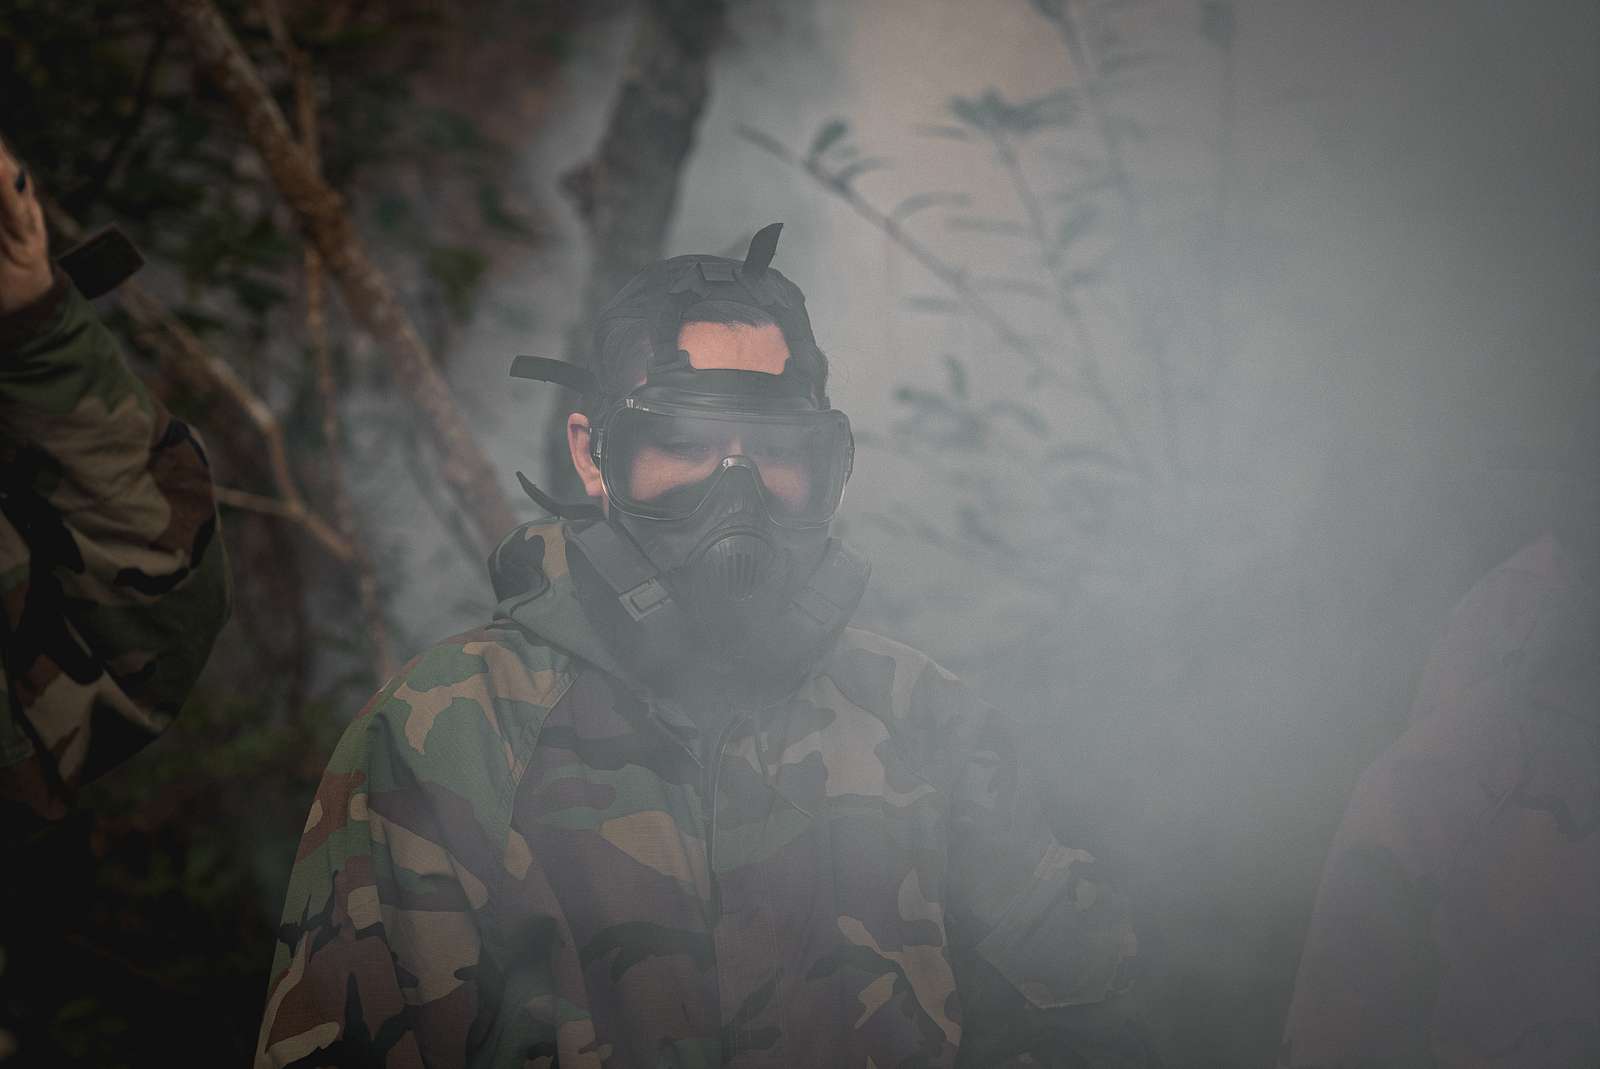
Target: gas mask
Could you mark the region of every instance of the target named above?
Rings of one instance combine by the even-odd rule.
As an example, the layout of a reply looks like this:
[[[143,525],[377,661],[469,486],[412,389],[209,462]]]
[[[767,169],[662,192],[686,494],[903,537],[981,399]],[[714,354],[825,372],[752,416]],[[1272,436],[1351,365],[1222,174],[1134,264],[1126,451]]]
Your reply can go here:
[[[714,296],[764,308],[778,323],[793,354],[799,345],[814,345],[798,289],[766,266],[777,238],[776,225],[759,233],[744,263],[709,257],[683,257],[654,266],[629,285],[607,309],[642,310],[651,317],[654,347],[643,384],[594,413],[588,448],[605,486],[608,510],[558,505],[522,479],[524,487],[542,506],[570,519],[567,559],[586,612],[630,666],[649,682],[670,681],[675,673],[709,671],[748,692],[793,683],[831,643],[860,600],[868,566],[827,535],[853,464],[853,439],[846,415],[825,406],[809,377],[796,371],[792,355],[782,374],[692,367],[676,343],[683,307]],[[593,396],[596,384],[571,364],[519,356],[511,374],[565,383]]]

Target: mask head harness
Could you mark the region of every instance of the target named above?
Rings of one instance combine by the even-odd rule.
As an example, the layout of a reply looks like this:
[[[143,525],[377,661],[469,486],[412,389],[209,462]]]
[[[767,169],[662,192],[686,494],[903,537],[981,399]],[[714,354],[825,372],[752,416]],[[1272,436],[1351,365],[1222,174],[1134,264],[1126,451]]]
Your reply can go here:
[[[511,367],[512,376],[556,382],[602,402],[594,407],[589,449],[607,490],[608,509],[554,502],[519,474],[524,489],[542,507],[568,520],[569,563],[587,613],[647,682],[670,682],[676,672],[710,672],[761,689],[797,682],[848,621],[863,593],[869,566],[826,534],[853,463],[853,441],[845,414],[828,408],[817,370],[823,369],[799,288],[769,266],[782,224],[774,224],[757,233],[743,262],[708,256],[683,256],[657,263],[633,278],[599,315],[597,338],[617,319],[643,319],[651,339],[643,383],[608,403],[593,372],[559,361],[519,355]],[[677,343],[686,310],[711,299],[761,308],[779,327],[790,353],[781,374],[727,369],[697,369]]]

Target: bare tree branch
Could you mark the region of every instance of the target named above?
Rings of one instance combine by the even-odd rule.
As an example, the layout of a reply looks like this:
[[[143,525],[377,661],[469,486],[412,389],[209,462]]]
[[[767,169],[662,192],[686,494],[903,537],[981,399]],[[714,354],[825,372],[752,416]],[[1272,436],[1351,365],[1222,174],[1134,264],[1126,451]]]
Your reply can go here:
[[[136,87],[132,114],[121,122],[117,137],[99,164],[94,167],[84,192],[67,198],[82,204],[92,204],[100,200],[117,168],[143,126],[153,95],[157,73],[169,39],[165,33],[159,33],[146,55]]]
[[[1079,30],[1070,0],[1063,0],[1055,14],[1048,16],[1062,40],[1077,75],[1079,84],[1101,140],[1112,185],[1127,211],[1136,217],[1139,209],[1136,195],[1121,150],[1121,143],[1101,88],[1098,70]]]
[[[1075,17],[1072,0],[1062,0],[1047,17],[1055,26],[1078,77],[1078,81],[1105,152],[1112,185],[1122,203],[1125,219],[1147,269],[1158,280],[1163,305],[1170,307],[1170,288],[1150,254],[1143,215],[1122,151],[1122,142],[1105,96],[1101,75]],[[1163,331],[1154,331],[1152,310],[1148,308],[1135,315],[1138,332],[1154,368],[1158,396],[1167,444],[1167,464],[1174,478],[1181,483],[1185,476],[1174,376]]]
[[[306,291],[306,331],[315,366],[317,387],[321,408],[321,428],[325,447],[324,468],[340,533],[350,549],[350,562],[354,569],[360,604],[373,654],[373,668],[379,680],[387,679],[395,668],[376,572],[361,536],[343,465],[337,385],[333,374],[325,305],[324,264],[318,251],[308,242],[303,253]],[[276,45],[285,57],[293,77],[298,125],[304,150],[313,168],[320,172],[320,152],[313,72],[308,55],[294,44],[276,0],[261,0],[261,7]]]
[[[353,501],[348,489],[340,444],[342,440],[337,388],[332,365],[325,313],[323,266],[318,252],[308,247],[304,255],[307,296],[306,325],[316,371],[317,388],[321,405],[321,427],[325,448],[325,470],[339,530],[351,550],[350,561],[354,568],[359,600],[373,654],[373,668],[379,680],[388,679],[396,666],[384,616],[377,574],[360,532]]]
[[[304,233],[321,256],[354,319],[390,353],[398,377],[422,416],[422,423],[442,457],[441,471],[455,499],[470,519],[484,548],[492,547],[516,522],[498,477],[464,419],[431,354],[402,305],[386,275],[373,262],[338,193],[329,186],[302,145],[295,140],[284,117],[253,64],[211,0],[166,0],[166,7],[184,33],[201,67],[213,77],[233,106],[277,188],[294,211]]]
[[[324,520],[307,510],[302,502],[263,495],[228,487],[217,487],[214,494],[220,503],[239,509],[282,518],[303,526],[312,537],[337,558],[347,563],[350,559],[349,545]]]

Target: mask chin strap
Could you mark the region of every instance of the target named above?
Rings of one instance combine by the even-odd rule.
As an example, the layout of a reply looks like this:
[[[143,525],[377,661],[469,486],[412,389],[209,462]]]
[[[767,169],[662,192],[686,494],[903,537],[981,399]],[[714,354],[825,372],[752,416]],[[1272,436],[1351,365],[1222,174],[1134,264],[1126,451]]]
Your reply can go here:
[[[629,538],[605,520],[572,527],[567,531],[568,563],[582,599],[592,614],[593,622],[610,635],[641,678],[653,679],[690,655],[691,620],[661,580],[657,569]]]

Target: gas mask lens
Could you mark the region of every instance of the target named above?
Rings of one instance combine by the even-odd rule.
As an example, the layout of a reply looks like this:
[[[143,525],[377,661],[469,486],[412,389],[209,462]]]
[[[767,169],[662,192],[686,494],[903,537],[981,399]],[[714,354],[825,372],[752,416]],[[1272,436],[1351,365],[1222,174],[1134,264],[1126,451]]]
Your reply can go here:
[[[685,518],[694,512],[728,468],[747,467],[754,473],[770,517],[780,525],[813,526],[827,523],[837,509],[853,458],[853,442],[847,418],[836,410],[737,412],[656,404],[619,407],[607,422],[600,462],[613,506],[635,515],[665,519]]]

